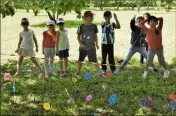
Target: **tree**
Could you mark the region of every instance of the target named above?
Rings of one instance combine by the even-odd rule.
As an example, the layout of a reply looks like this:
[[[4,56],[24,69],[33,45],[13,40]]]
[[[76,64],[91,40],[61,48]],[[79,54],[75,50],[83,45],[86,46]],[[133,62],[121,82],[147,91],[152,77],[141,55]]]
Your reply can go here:
[[[0,14],[2,14],[2,18],[6,18],[4,17],[11,15],[9,16],[13,16],[15,13],[15,11],[14,2],[9,0],[1,0],[0,7]]]
[[[120,10],[119,9],[122,5],[124,0],[114,0],[113,3],[114,1],[113,6],[117,7],[116,8],[116,10]]]
[[[168,12],[172,9],[172,4],[173,0],[161,0],[161,3],[164,4],[164,7],[167,13]]]
[[[91,0],[94,5],[100,8],[100,10],[103,10],[105,6],[109,5],[110,1],[111,0]]]

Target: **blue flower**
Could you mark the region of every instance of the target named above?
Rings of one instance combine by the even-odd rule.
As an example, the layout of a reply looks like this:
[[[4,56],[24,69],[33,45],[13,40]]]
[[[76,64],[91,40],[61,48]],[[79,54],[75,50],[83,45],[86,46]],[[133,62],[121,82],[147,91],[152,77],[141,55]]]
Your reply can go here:
[[[86,72],[85,77],[88,81],[91,77],[91,74],[90,73],[87,73]]]
[[[116,104],[118,100],[118,96],[115,94],[113,95],[111,95],[108,102],[109,102],[110,105],[112,105]]]
[[[175,106],[173,105],[169,105],[169,109],[172,111],[176,110],[175,109]]]
[[[145,99],[141,101],[142,105],[145,106],[150,106],[150,104],[148,100],[146,99]]]

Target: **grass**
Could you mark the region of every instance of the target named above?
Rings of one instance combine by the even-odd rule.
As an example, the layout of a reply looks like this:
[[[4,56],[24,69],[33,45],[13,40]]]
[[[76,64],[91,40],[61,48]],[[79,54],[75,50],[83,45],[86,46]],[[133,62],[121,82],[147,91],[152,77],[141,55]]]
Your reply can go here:
[[[170,77],[169,79],[165,80],[158,75],[155,74],[150,71],[148,78],[146,80],[140,77],[143,71],[143,66],[136,66],[139,62],[138,60],[132,59],[127,66],[124,71],[117,76],[113,76],[109,78],[100,78],[95,75],[95,71],[92,65],[86,63],[83,65],[82,72],[80,76],[74,76],[75,72],[75,62],[70,62],[69,67],[70,75],[61,79],[60,77],[50,77],[41,81],[38,77],[38,72],[35,67],[31,64],[29,60],[25,60],[22,65],[21,77],[17,78],[11,78],[10,82],[5,82],[2,77],[1,79],[1,115],[41,115],[72,115],[76,114],[83,115],[88,115],[92,112],[99,114],[103,111],[107,111],[111,115],[134,115],[138,110],[141,106],[141,100],[145,98],[149,95],[153,97],[152,107],[153,109],[150,115],[171,115],[171,111],[167,107],[167,96],[171,93],[176,93],[176,77]],[[7,72],[14,74],[16,69],[16,65],[17,61],[9,61],[8,63],[1,65],[1,78],[3,74]],[[113,94],[117,94],[120,100],[114,105],[108,105],[108,98]],[[67,88],[68,90],[75,100],[74,104],[67,104],[68,97],[64,89]],[[84,103],[85,96],[89,95],[90,93],[94,93],[94,97],[90,103],[86,106]],[[50,110],[48,111],[43,110],[42,105],[40,105],[45,102],[49,102],[51,106]],[[86,80],[83,75],[87,72],[89,72],[92,74],[92,78],[90,80]],[[16,82],[16,93],[12,93],[12,82]],[[175,58],[171,64],[170,63],[170,68],[176,67],[176,60]],[[78,78],[78,82],[74,83],[71,80],[72,76]],[[55,68],[58,72],[59,65],[55,63]],[[43,65],[43,61],[39,60],[40,64]],[[44,98],[48,95],[48,99]],[[176,111],[173,112],[176,114]]]
[[[65,28],[76,28],[80,26],[78,25],[80,25],[84,22],[80,20],[80,21],[66,20],[65,23]],[[35,24],[31,25],[31,27],[35,27],[44,28],[46,27],[46,22],[41,22],[43,23]],[[100,25],[100,22],[95,22],[96,25]]]

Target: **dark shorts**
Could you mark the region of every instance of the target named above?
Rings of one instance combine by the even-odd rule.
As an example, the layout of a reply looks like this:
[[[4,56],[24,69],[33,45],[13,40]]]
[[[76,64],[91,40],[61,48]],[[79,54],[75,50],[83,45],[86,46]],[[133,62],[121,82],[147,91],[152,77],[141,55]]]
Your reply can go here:
[[[89,62],[97,63],[95,62],[97,62],[96,53],[96,49],[92,49],[90,50],[79,50],[79,60],[77,61],[83,62],[86,57],[87,55],[88,57]]]
[[[67,50],[62,50],[58,52],[60,53],[56,55],[60,57],[58,58],[64,58],[69,57],[69,49],[65,49]]]

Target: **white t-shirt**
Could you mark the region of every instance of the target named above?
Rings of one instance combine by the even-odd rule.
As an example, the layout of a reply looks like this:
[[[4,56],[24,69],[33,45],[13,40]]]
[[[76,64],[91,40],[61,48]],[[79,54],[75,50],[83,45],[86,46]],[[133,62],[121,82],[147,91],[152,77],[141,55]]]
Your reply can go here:
[[[20,32],[20,34],[19,35],[21,39],[22,37],[21,45],[20,43],[20,48],[27,49],[34,48],[34,40],[33,42],[34,31],[30,29],[28,31],[24,31]]]

